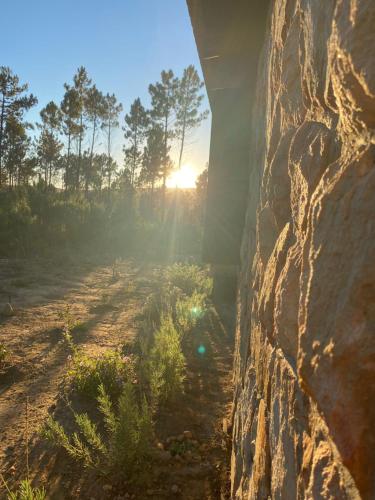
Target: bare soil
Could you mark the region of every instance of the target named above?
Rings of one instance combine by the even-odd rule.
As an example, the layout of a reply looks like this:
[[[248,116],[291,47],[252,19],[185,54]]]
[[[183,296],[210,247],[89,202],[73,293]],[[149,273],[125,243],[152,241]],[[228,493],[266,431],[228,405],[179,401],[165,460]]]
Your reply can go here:
[[[59,314],[69,305],[72,316],[81,323],[76,338],[89,354],[98,354],[107,349],[133,343],[138,331],[139,320],[145,300],[158,285],[153,274],[153,266],[126,261],[117,265],[115,276],[111,266],[86,263],[57,265],[52,262],[37,262],[2,260],[0,264],[0,312],[6,310],[6,303],[10,300],[15,313],[11,316],[0,316],[0,340],[11,352],[8,362],[0,368],[0,470],[11,486],[27,475],[27,453],[28,449],[29,475],[35,485],[44,484],[49,498],[60,499],[132,498],[137,499],[149,498],[218,499],[227,497],[229,437],[222,429],[223,419],[229,419],[232,391],[231,381],[232,349],[231,322],[222,320],[228,317],[228,312],[219,314],[212,305],[202,322],[185,343],[184,348],[187,361],[187,375],[184,395],[171,407],[160,409],[155,423],[158,446],[168,448],[168,438],[179,435],[185,431],[191,431],[199,449],[198,460],[193,462],[173,459],[164,464],[156,460],[147,471],[147,480],[141,485],[133,486],[109,481],[95,476],[70,460],[63,451],[57,451],[40,438],[39,430],[47,415],[57,413],[69,423],[71,416],[66,408],[62,390],[68,354],[61,344],[63,324]],[[197,352],[200,345],[205,347],[205,354]],[[5,498],[5,491],[0,489],[0,498]]]

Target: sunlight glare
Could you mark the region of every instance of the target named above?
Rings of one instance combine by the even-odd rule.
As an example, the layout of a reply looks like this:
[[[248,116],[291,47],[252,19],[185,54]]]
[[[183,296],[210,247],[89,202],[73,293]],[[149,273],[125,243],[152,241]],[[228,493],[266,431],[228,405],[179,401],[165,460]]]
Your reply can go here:
[[[166,182],[167,188],[180,188],[182,189],[195,188],[196,184],[197,174],[195,170],[192,166],[188,164],[182,165],[180,170],[177,170],[171,173]]]

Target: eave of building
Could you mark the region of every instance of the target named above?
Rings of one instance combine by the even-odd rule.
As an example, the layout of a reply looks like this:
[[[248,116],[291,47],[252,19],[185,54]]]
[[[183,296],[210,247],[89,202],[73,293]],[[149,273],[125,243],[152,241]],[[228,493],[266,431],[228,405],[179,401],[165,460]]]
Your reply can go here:
[[[269,4],[269,0],[187,0],[189,11],[211,107],[213,107],[215,93],[227,89],[249,89],[255,76],[260,51],[264,40],[265,24]]]

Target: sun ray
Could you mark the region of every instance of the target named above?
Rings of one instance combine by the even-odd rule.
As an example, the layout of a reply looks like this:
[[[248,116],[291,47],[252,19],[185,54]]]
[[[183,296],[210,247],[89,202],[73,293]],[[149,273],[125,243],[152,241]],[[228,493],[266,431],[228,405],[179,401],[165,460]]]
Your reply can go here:
[[[177,170],[171,173],[166,182],[167,188],[178,188],[182,189],[195,188],[197,177],[197,172],[192,166],[188,164],[183,164],[180,170]]]

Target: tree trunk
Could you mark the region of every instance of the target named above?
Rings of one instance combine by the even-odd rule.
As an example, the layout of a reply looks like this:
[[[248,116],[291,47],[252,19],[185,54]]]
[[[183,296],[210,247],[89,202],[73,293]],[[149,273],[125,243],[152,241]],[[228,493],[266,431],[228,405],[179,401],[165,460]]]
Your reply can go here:
[[[181,144],[179,158],[178,168],[180,171],[181,167],[182,159],[184,147],[185,138],[186,128],[186,114],[185,114],[183,122],[182,132],[181,139]]]
[[[78,159],[77,168],[77,172],[76,187],[79,191],[80,175],[81,160],[82,154],[82,143],[83,129],[82,131],[83,123],[83,115],[81,112],[80,119],[80,124],[79,143]]]
[[[164,157],[163,174],[162,197],[162,212],[161,216],[163,220],[165,216],[166,194],[166,189],[167,169],[167,165],[168,143],[168,122],[169,112],[165,114],[164,133]]]
[[[2,167],[3,147],[3,134],[4,124],[5,104],[5,96],[3,95],[1,108],[0,121],[0,188],[2,185]]]
[[[111,175],[110,171],[111,167],[111,122],[109,119],[108,126],[108,148],[107,152],[108,156],[108,199],[110,196],[110,189]]]
[[[65,191],[67,191],[68,185],[69,166],[70,162],[70,158],[71,142],[71,134],[69,130],[68,137],[68,142],[67,159],[65,169]]]
[[[92,171],[93,165],[93,155],[95,139],[96,127],[96,118],[95,116],[93,123],[93,132],[91,144],[90,157],[90,165],[89,172],[86,172],[85,181],[85,192],[87,195],[88,189],[88,181],[89,173],[93,172]]]

